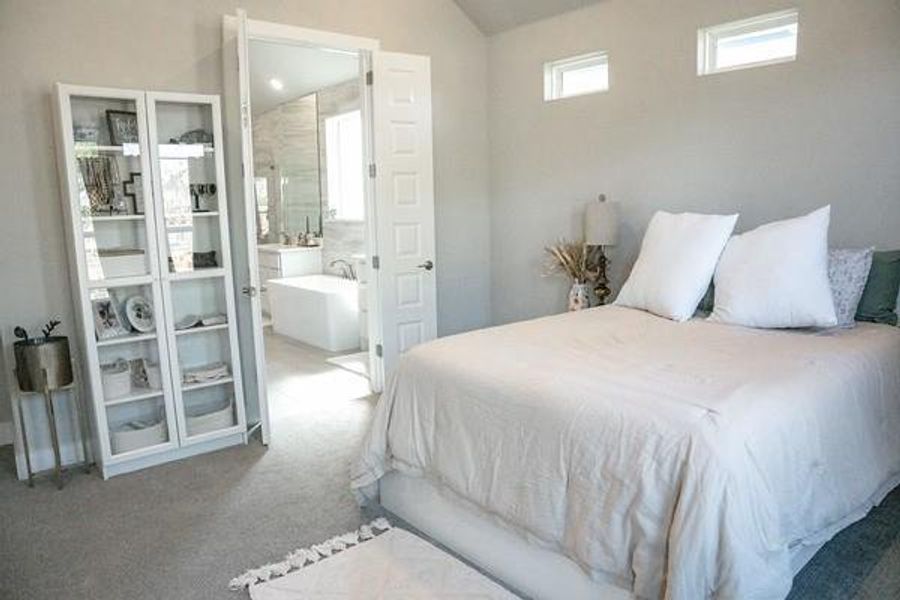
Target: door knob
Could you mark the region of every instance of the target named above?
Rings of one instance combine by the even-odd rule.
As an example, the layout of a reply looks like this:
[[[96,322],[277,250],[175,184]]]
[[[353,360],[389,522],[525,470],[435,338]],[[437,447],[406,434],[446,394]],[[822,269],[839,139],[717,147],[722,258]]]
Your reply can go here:
[[[419,265],[417,265],[419,269],[420,268],[424,269],[427,271],[431,271],[434,267],[434,263],[430,260],[426,260],[425,262]]]
[[[256,287],[252,286],[244,286],[241,290],[242,293],[247,296],[252,298],[256,296],[257,295],[257,291]]]

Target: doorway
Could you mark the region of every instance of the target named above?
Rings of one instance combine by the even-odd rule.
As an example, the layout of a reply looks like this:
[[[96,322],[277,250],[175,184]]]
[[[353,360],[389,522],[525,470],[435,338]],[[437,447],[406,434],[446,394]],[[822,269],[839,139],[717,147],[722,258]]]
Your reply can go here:
[[[224,17],[226,48],[233,39],[237,68],[233,70],[226,50],[226,89],[239,108],[240,163],[232,172],[241,176],[244,196],[233,212],[242,212],[245,226],[235,252],[241,260],[234,277],[242,284],[238,305],[248,402],[248,423],[269,444],[269,387],[266,342],[285,342],[302,352],[286,360],[291,366],[317,364],[365,382],[368,390],[378,393],[401,352],[436,337],[436,283],[430,58],[382,51],[378,40],[251,20],[239,9],[237,17]],[[296,151],[278,149],[285,138],[299,139],[301,131],[314,141],[302,152],[304,168],[300,168]],[[315,123],[301,128],[283,116],[298,111],[316,115]],[[270,133],[253,131],[256,120],[261,120]],[[303,395],[296,379],[291,379],[293,396]],[[356,312],[356,325],[341,316]],[[362,251],[352,242],[362,233]]]
[[[368,162],[365,149],[363,102],[366,88],[361,51],[250,38],[248,43],[251,132],[255,202],[255,225],[261,320],[263,324],[267,391],[273,402],[288,403],[313,398],[338,402],[367,396],[371,393],[368,303],[369,257],[366,235],[365,169]]]

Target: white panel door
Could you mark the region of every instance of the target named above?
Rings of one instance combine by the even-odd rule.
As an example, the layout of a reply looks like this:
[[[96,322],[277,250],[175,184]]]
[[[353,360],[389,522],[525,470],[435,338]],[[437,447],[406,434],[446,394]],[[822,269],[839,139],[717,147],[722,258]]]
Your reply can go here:
[[[246,276],[247,285],[243,286],[241,291],[249,300],[251,304],[253,345],[256,368],[256,392],[259,408],[261,442],[268,446],[270,433],[265,356],[265,345],[263,333],[261,293],[263,284],[260,280],[257,245],[257,212],[252,135],[248,20],[244,11],[238,9],[237,14],[238,25],[237,40],[239,91],[240,97],[242,162],[246,233],[248,252],[248,272]]]
[[[375,181],[379,286],[381,295],[382,353],[385,375],[389,374],[399,355],[414,346],[436,337],[436,297],[435,270],[441,266],[435,262],[434,208],[430,58],[421,56],[375,51],[372,57],[373,85],[372,94],[376,175]]]

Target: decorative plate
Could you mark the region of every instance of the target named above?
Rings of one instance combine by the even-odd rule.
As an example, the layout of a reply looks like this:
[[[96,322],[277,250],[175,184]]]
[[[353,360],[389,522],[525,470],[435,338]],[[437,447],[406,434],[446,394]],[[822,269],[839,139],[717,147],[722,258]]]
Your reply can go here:
[[[147,333],[155,330],[155,321],[152,306],[148,300],[142,296],[132,296],[126,300],[125,307],[126,317],[132,328],[141,333]]]

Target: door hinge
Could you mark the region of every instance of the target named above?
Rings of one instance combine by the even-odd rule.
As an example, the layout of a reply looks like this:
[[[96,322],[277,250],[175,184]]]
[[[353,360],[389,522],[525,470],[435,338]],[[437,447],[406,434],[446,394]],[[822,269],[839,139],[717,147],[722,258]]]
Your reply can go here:
[[[373,72],[374,71],[370,70],[366,72],[366,85],[370,86],[373,85],[373,78],[374,80]]]
[[[380,358],[383,357],[383,346],[380,344],[376,344],[375,349],[376,356]]]
[[[375,178],[377,173],[376,163],[370,163],[368,167],[369,175],[370,178]]]
[[[380,257],[377,255],[373,255],[371,258],[372,268],[376,270],[380,269]]]

